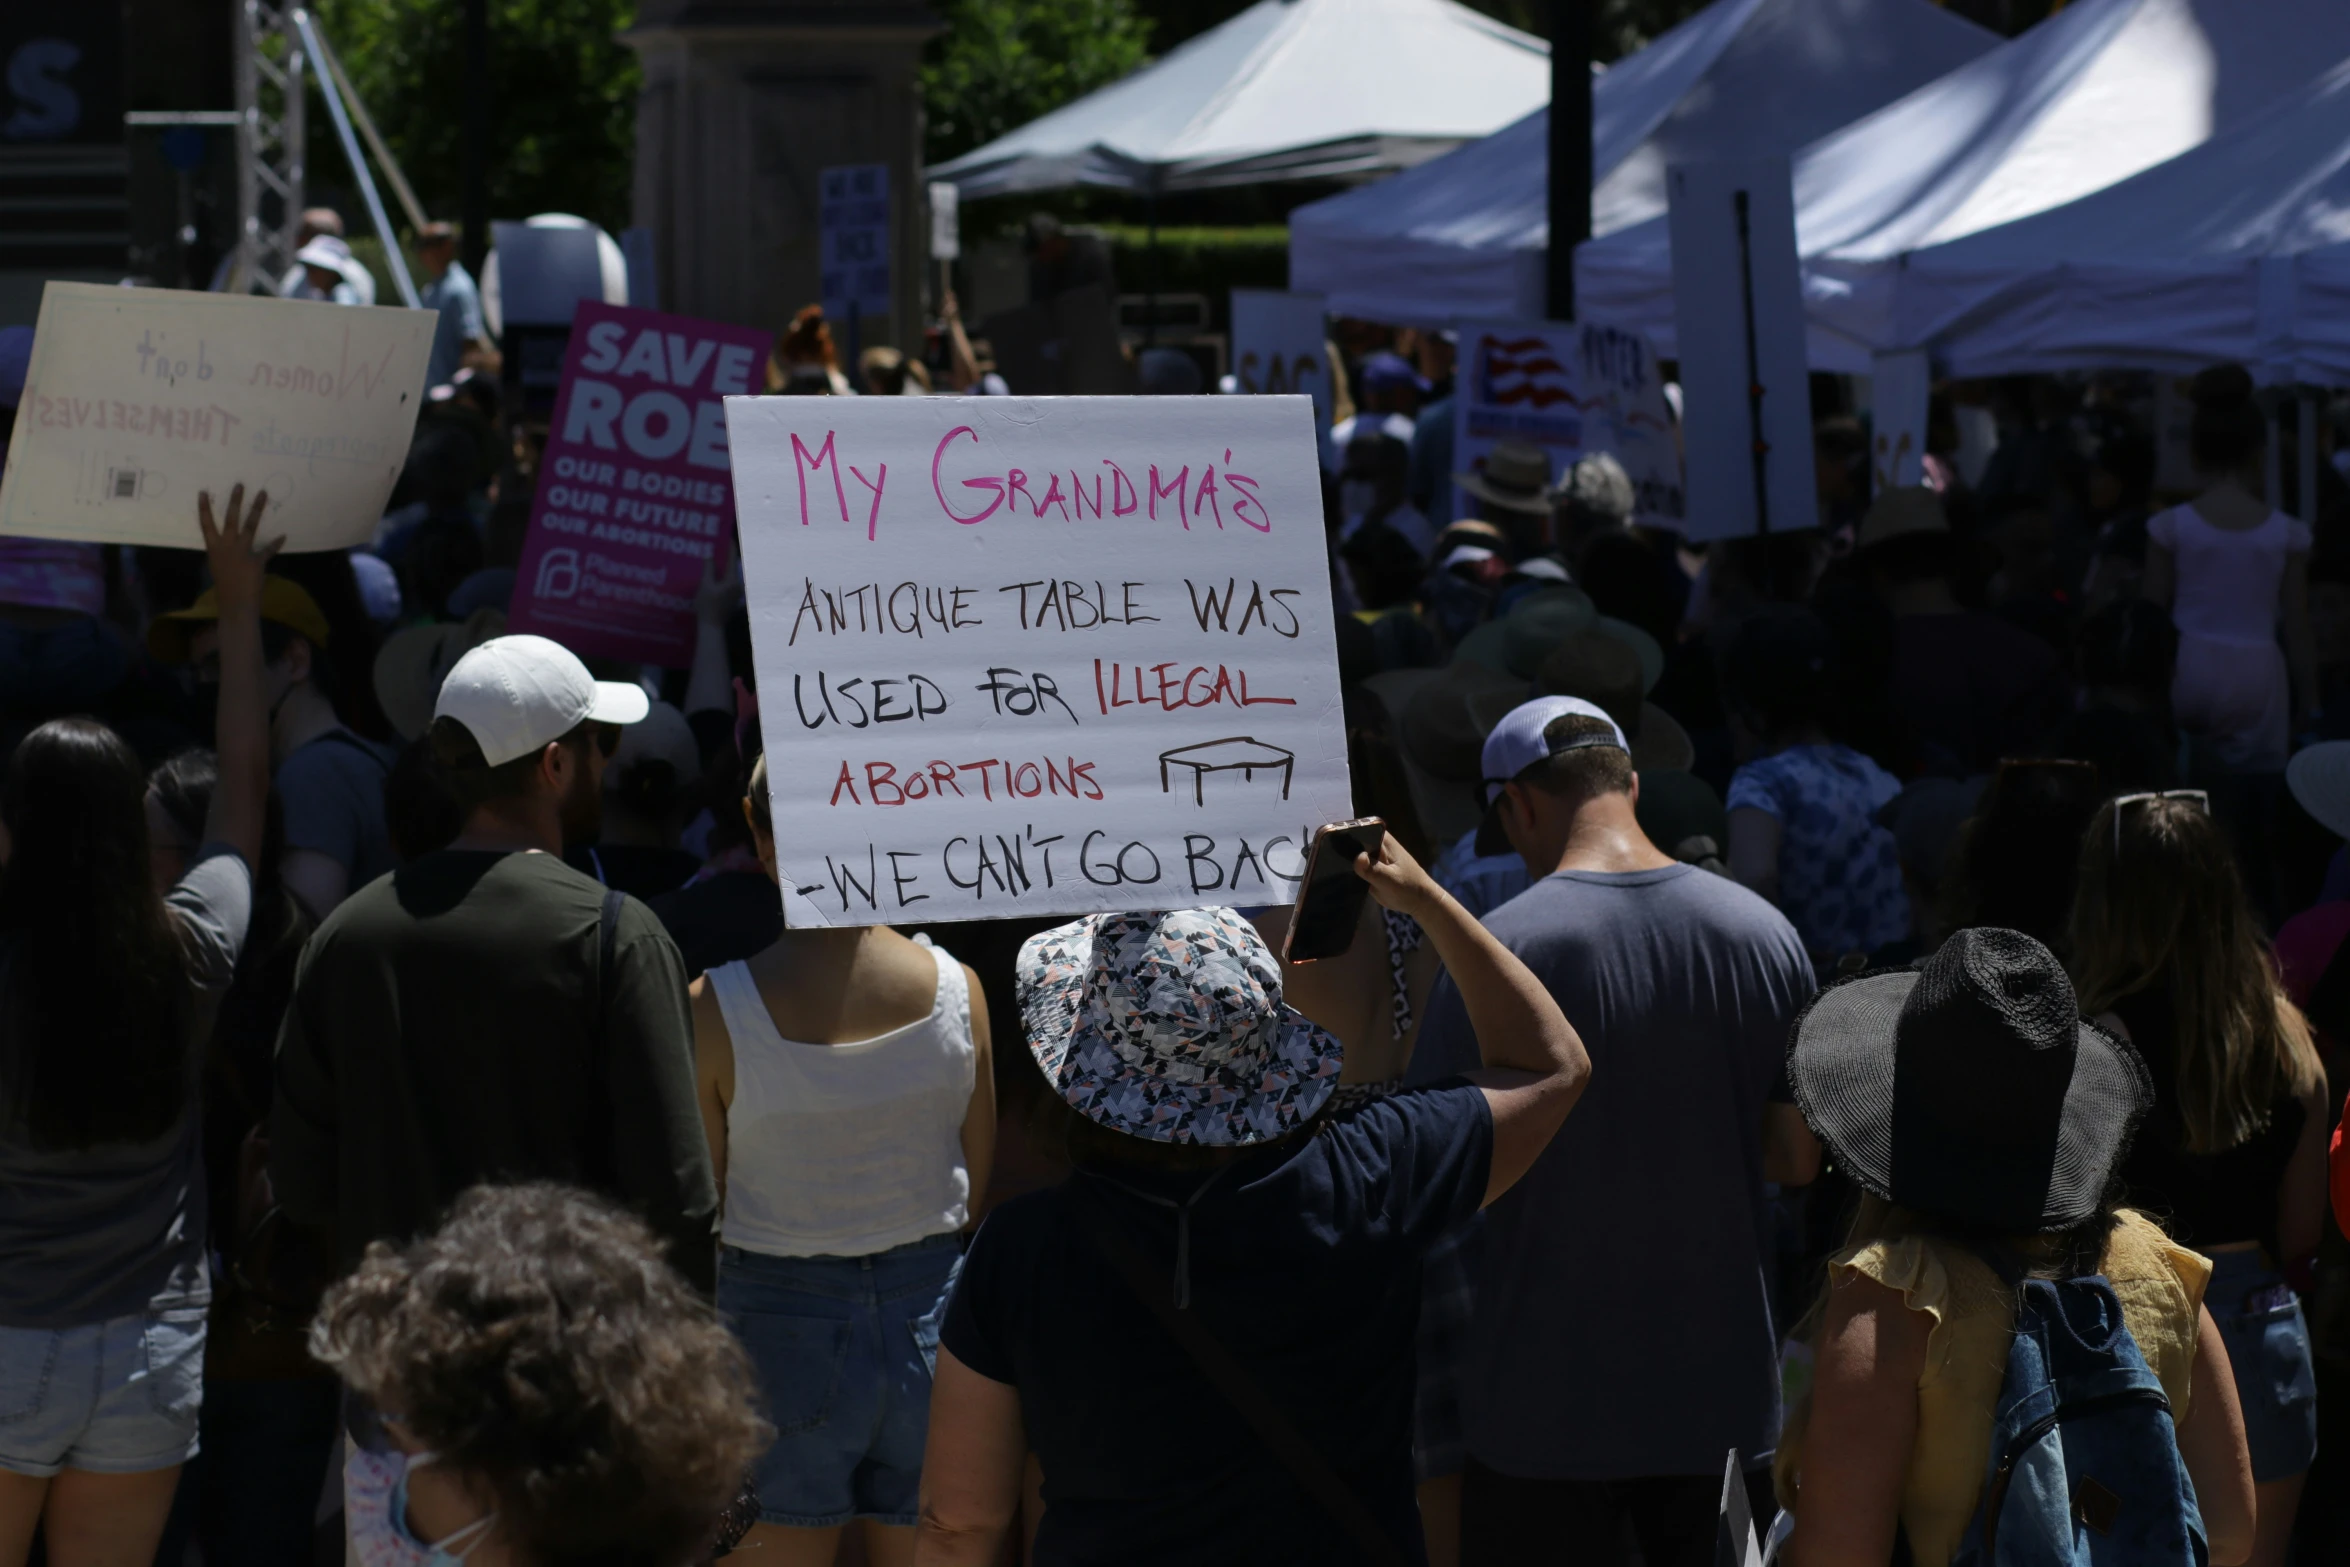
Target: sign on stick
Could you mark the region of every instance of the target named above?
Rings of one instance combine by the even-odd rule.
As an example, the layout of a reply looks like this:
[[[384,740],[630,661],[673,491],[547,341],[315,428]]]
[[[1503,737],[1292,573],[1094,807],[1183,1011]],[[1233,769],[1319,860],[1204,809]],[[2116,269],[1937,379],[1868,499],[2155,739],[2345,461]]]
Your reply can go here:
[[[0,534],[68,540],[194,548],[198,491],[224,498],[234,484],[269,492],[271,531],[282,529],[293,552],[348,548],[371,539],[409,450],[436,319],[433,312],[52,282],[45,286],[28,377],[0,486]]]
[[[1351,815],[1311,404],[1296,398],[727,399],[776,843],[790,924],[851,925],[1284,902],[1294,895],[1311,827]]]
[[[1689,481],[1687,537],[1701,541],[1818,526],[1806,338],[1788,160],[1783,158],[1676,166],[1668,170],[1669,220]]]
[[[882,164],[827,167],[820,172],[821,296],[827,318],[845,320],[853,310],[865,316],[888,314],[891,306],[890,198],[888,165]]]
[[[1583,455],[1606,451],[1624,466],[1636,489],[1635,521],[1679,529],[1685,516],[1682,471],[1677,435],[1655,352],[1643,335],[1598,323],[1490,322],[1461,325],[1456,396],[1455,468],[1469,472],[1500,442],[1534,443],[1549,450],[1554,482]]]
[[[580,652],[681,668],[690,661],[695,635],[693,599],[707,560],[724,559],[735,516],[723,397],[749,392],[765,368],[766,334],[740,327],[585,301],[577,307],[517,578],[510,629],[546,635]]]

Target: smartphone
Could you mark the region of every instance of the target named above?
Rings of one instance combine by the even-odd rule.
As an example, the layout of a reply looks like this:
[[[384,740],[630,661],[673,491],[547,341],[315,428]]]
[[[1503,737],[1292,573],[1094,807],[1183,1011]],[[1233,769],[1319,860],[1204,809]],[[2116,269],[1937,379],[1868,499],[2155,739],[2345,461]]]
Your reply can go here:
[[[1283,948],[1283,962],[1301,964],[1342,955],[1350,948],[1370,887],[1353,869],[1357,856],[1368,853],[1376,858],[1386,833],[1385,823],[1376,817],[1324,825],[1316,831]]]

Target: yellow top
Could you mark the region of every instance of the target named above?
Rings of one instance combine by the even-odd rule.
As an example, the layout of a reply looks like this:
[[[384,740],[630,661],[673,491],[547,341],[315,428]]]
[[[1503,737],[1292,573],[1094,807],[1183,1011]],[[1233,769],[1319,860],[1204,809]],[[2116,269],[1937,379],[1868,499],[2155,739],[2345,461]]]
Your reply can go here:
[[[1934,1319],[1918,1389],[1918,1427],[1901,1498],[1900,1517],[1919,1567],[1944,1567],[1954,1555],[1978,1502],[1988,1461],[1993,1420],[2013,1331],[2013,1298],[1987,1263],[1960,1243],[1916,1235],[1863,1243],[1831,1258],[1831,1276],[1841,1284],[1857,1273],[1901,1294],[1907,1306]],[[2212,1268],[2207,1258],[2172,1243],[2156,1222],[2124,1209],[2105,1251],[2102,1271],[2114,1287],[2132,1337],[2162,1385],[2176,1420],[2187,1414],[2200,1304]],[[1783,1455],[1782,1473],[1800,1473],[1800,1451]],[[1790,1430],[1788,1445],[1800,1444],[1801,1431]]]

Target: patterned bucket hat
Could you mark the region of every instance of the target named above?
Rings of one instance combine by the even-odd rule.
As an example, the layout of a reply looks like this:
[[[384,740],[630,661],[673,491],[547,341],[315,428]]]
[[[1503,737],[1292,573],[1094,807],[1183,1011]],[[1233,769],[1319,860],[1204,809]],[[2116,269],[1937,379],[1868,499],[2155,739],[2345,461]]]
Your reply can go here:
[[[1070,1105],[1101,1126],[1149,1141],[1229,1146],[1273,1141],[1299,1128],[1326,1103],[1341,1069],[1341,1042],[1282,1002],[1279,966],[1253,926],[1229,908],[1195,908],[1164,913],[1093,915],[1031,937],[1022,947],[1017,970],[1018,995],[1029,1045],[1044,1074]]]

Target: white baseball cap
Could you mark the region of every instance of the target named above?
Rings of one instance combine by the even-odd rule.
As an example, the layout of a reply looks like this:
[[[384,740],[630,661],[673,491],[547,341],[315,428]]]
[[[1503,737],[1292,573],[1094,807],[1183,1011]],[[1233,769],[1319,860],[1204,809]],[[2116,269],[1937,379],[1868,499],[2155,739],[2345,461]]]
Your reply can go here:
[[[488,640],[462,656],[443,679],[433,717],[455,719],[473,738],[491,767],[531,754],[564,736],[585,721],[627,726],[643,720],[649,709],[648,695],[637,685],[595,681],[579,658],[554,641],[531,635],[509,635]]]
[[[1629,753],[1630,746],[1613,718],[1595,704],[1569,696],[1542,696],[1513,708],[1486,736],[1480,757],[1485,809],[1474,848],[1481,856],[1507,854],[1511,848],[1496,809],[1503,785],[1536,764],[1569,751],[1608,745]],[[1553,743],[1545,733],[1556,720],[1568,716],[1594,718],[1607,725],[1606,732],[1581,734]]]

